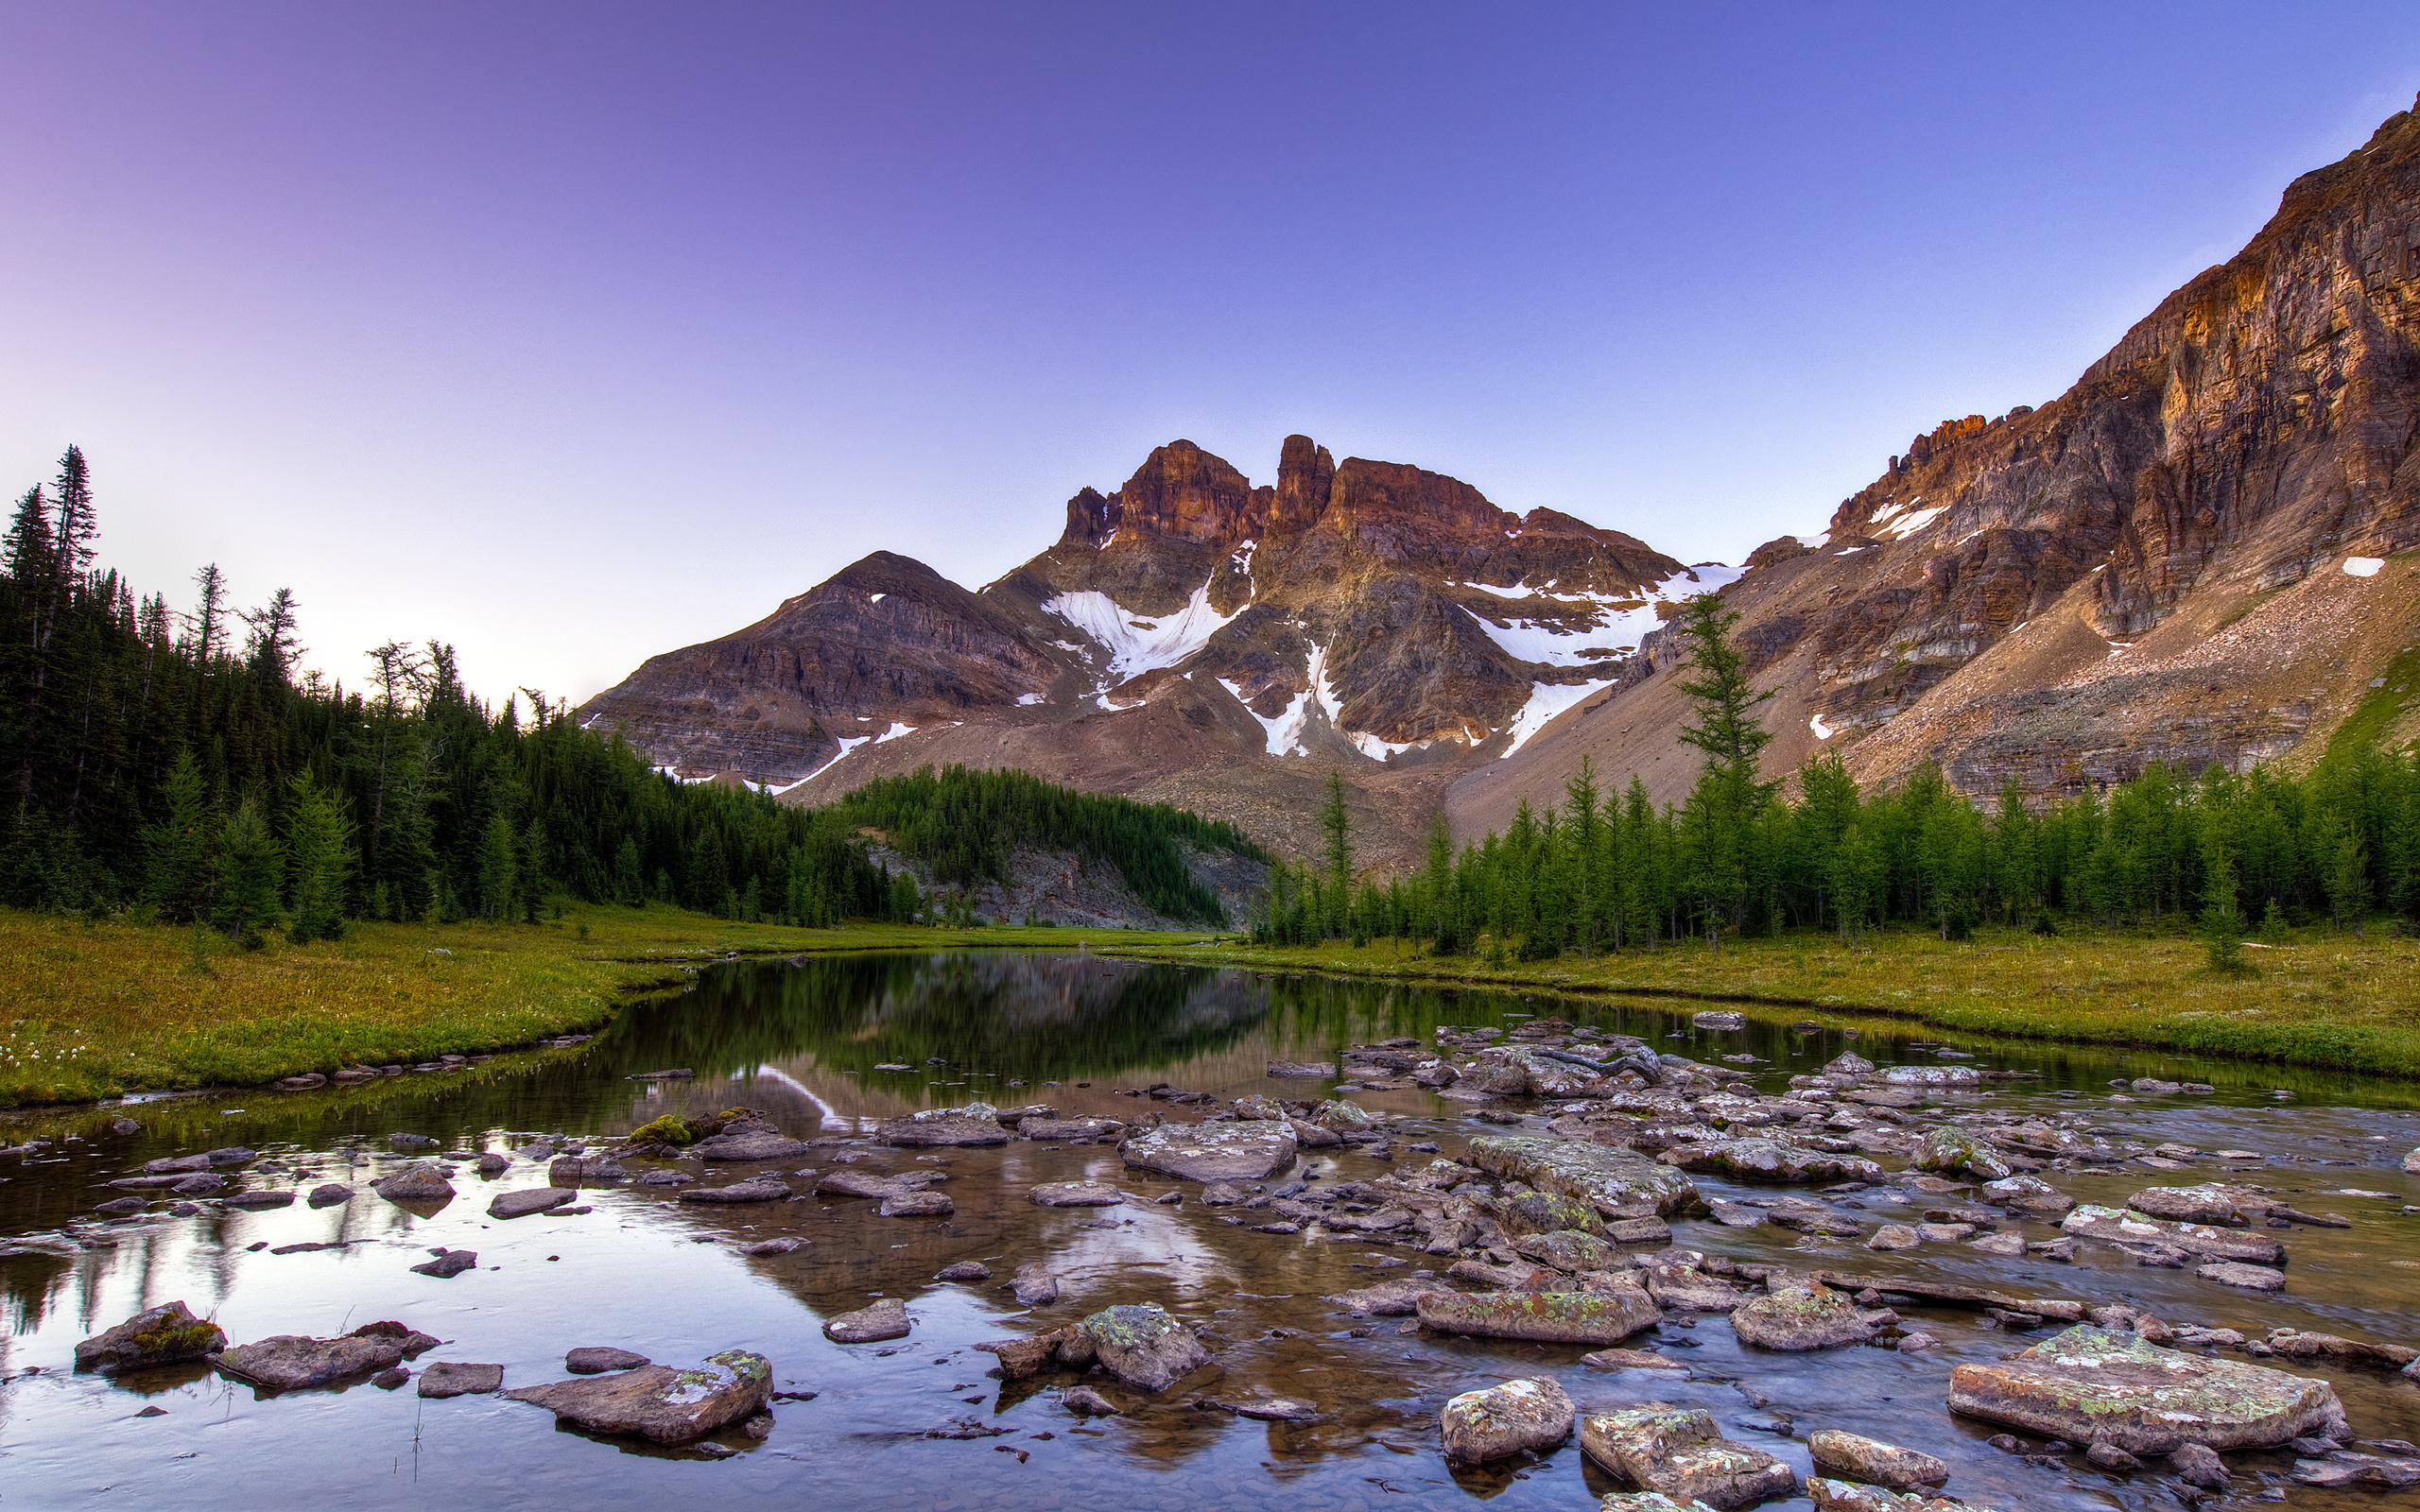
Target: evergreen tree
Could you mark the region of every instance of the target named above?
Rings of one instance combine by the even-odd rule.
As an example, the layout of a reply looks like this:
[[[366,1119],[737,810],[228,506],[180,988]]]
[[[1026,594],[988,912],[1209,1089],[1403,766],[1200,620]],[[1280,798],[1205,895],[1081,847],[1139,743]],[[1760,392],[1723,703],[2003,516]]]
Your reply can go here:
[[[290,894],[286,936],[294,942],[339,938],[343,933],[347,878],[352,870],[350,827],[333,800],[303,773],[293,778],[285,830]]]
[[[209,818],[206,791],[200,767],[189,751],[181,755],[162,786],[163,817],[146,831],[146,895],[163,919],[179,922],[197,920],[208,912]]]
[[[499,810],[491,816],[478,854],[477,880],[480,917],[490,921],[508,922],[513,919],[519,896],[518,847],[514,829],[506,815]]]
[[[259,949],[263,942],[263,929],[278,921],[284,854],[258,801],[247,798],[225,822],[221,836],[221,886],[214,921],[247,950]]]

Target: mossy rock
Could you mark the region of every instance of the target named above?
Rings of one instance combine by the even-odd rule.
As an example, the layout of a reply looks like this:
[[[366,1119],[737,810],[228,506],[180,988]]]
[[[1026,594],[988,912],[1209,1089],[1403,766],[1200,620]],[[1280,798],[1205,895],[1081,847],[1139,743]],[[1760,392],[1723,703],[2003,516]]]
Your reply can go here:
[[[681,1146],[689,1145],[698,1136],[692,1125],[681,1117],[667,1113],[633,1129],[626,1139],[630,1143],[651,1143]]]

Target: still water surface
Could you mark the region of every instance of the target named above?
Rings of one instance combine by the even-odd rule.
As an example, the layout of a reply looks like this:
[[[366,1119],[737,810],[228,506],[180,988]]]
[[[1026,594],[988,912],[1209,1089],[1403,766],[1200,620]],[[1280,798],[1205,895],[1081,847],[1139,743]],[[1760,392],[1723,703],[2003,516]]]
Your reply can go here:
[[[1396,1320],[1346,1317],[1322,1297],[1443,1262],[1354,1236],[1267,1236],[1197,1203],[1153,1204],[1181,1184],[1124,1170],[1113,1146],[890,1151],[867,1139],[875,1119],[975,1100],[1133,1119],[1150,1105],[1118,1091],[1163,1082],[1220,1094],[1311,1095],[1323,1085],[1266,1078],[1269,1059],[1331,1060],[1347,1044],[1554,1013],[1709,1063],[1728,1055],[1768,1092],[1852,1045],[1839,1031],[1694,1031],[1687,1007],[1611,1006],[1055,955],[972,953],[722,965],[678,997],[634,1005],[591,1043],[338,1091],[214,1093],[0,1122],[0,1143],[50,1137],[58,1153],[0,1166],[1,1293],[0,1507],[665,1507],[684,1503],[954,1508],[1228,1508],[1590,1507],[1612,1486],[1569,1445],[1539,1464],[1457,1474],[1437,1452],[1437,1412],[1451,1395],[1516,1375],[1553,1374],[1586,1412],[1653,1398],[1707,1406],[1731,1435],[1807,1469],[1804,1435],[1839,1426],[1942,1455],[1965,1501],[2022,1509],[2175,1506],[2165,1477],[2041,1468],[1999,1454],[1941,1407],[1950,1366],[2018,1346],[1961,1310],[1901,1309],[1946,1347],[1916,1356],[1860,1347],[1789,1357],[1742,1349],[1719,1316],[1631,1342],[1686,1354],[1698,1380],[1591,1371],[1573,1348],[1401,1334]],[[2092,1112],[2111,1138],[2261,1151],[2257,1181],[2355,1227],[2290,1231],[2289,1290],[2264,1298],[2087,1248],[2078,1265],[1989,1258],[1938,1244],[1898,1264],[1934,1278],[2152,1307],[2169,1320],[2264,1332],[2274,1325],[2420,1343],[2420,1181],[2399,1169],[2420,1134],[2409,1087],[2169,1056],[1978,1044],[1975,1064],[2042,1073],[1990,1093],[2001,1108]],[[508,1387],[561,1379],[567,1348],[614,1344],[676,1366],[736,1345],[769,1356],[778,1387],[818,1395],[776,1404],[772,1436],[721,1461],[579,1436],[538,1408],[482,1396],[433,1401],[365,1386],[261,1398],[198,1366],[113,1382],[71,1373],[73,1344],[143,1308],[181,1297],[240,1343],[275,1333],[328,1333],[391,1317],[448,1342],[421,1360],[502,1362]],[[791,1135],[842,1141],[781,1168],[945,1169],[954,1218],[889,1221],[843,1198],[706,1210],[638,1184],[596,1192],[591,1213],[492,1220],[494,1192],[546,1183],[543,1160],[483,1180],[462,1165],[457,1199],[424,1218],[367,1193],[397,1130],[436,1136],[453,1155],[510,1149],[532,1131],[610,1139],[664,1112],[710,1112],[738,1103],[765,1109]],[[971,1345],[1128,1301],[1158,1301],[1205,1332],[1223,1375],[1188,1383],[1120,1418],[1081,1420],[1056,1402],[1070,1375],[1003,1385]],[[240,1143],[265,1152],[242,1186],[356,1185],[343,1206],[95,1221],[108,1181],[156,1157]],[[1674,1243],[1743,1261],[1875,1269],[1857,1243],[1676,1219]],[[2362,1436],[2420,1439],[2420,1383],[2355,1367],[2327,1370]],[[1350,1093],[1455,1155],[1480,1125],[1469,1107],[1410,1091]],[[908,1298],[916,1332],[890,1346],[834,1346],[821,1322],[883,1295]],[[1109,1210],[1040,1210],[1023,1196],[1032,1183],[1090,1177],[1120,1184],[1131,1202]],[[2221,1176],[2209,1160],[2195,1170],[2057,1178],[2082,1201]],[[1265,1425],[1194,1404],[1198,1397],[1309,1397],[1320,1420]],[[1001,1285],[1018,1264],[1040,1258],[1062,1277],[1063,1300],[1029,1314]],[[2113,1076],[2207,1080],[2217,1096],[2111,1101]],[[1865,1033],[1853,1046],[1876,1062],[1932,1061],[1945,1041]],[[1351,1150],[1306,1152],[1305,1168],[1333,1178],[1383,1175],[1391,1163]],[[438,1246],[476,1250],[480,1268],[445,1281],[407,1271]],[[2235,1502],[2281,1483],[2289,1457],[2242,1455]],[[935,1272],[970,1258],[994,1269],[991,1283],[936,1283]],[[809,1242],[786,1255],[743,1257],[735,1245],[789,1233]],[[2316,1509],[2377,1503],[2290,1487],[2290,1504]],[[629,1079],[670,1066],[695,1069],[693,1082]],[[1862,1218],[1912,1222],[1915,1214],[1877,1200]],[[347,1247],[274,1256],[272,1247],[336,1239]]]

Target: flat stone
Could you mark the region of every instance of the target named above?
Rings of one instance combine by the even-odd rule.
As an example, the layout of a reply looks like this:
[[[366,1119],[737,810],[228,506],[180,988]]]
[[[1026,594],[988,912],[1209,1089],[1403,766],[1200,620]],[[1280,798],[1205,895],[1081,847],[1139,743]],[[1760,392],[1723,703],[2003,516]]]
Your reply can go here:
[[[1326,1297],[1325,1300],[1349,1313],[1377,1316],[1405,1316],[1417,1313],[1419,1298],[1430,1292],[1450,1289],[1435,1278],[1410,1278],[1387,1280]]]
[[[580,1347],[570,1349],[565,1356],[565,1368],[573,1374],[594,1374],[636,1368],[651,1364],[648,1357],[616,1347]]]
[[[1531,1377],[1461,1394],[1450,1399],[1441,1413],[1443,1447],[1447,1460],[1460,1464],[1479,1464],[1519,1453],[1550,1449],[1569,1438],[1577,1415],[1570,1397],[1551,1379]]]
[[[762,1412],[770,1393],[770,1368],[763,1355],[733,1349],[708,1357],[700,1366],[682,1370],[652,1364],[611,1374],[559,1382],[505,1393],[506,1398],[545,1407],[563,1420],[593,1433],[635,1436],[665,1444],[686,1443]]]
[[[2161,1348],[2131,1333],[2088,1325],[2072,1328],[2003,1362],[1961,1364],[1952,1371],[1948,1407],[1954,1413],[2081,1444],[2105,1441],[2135,1454],[2165,1454],[2188,1442],[2219,1451],[2276,1446],[2342,1421],[2342,1407],[2329,1384],[2265,1367]]]
[[[291,1206],[296,1199],[296,1194],[289,1190],[259,1190],[234,1194],[220,1199],[221,1206],[249,1211],[267,1211]]]
[[[941,1192],[925,1190],[899,1193],[886,1196],[879,1205],[878,1215],[886,1217],[947,1217],[955,1212],[954,1200]]]
[[[1789,1466],[1769,1454],[1721,1438],[1708,1412],[1657,1401],[1581,1418],[1582,1446],[1587,1458],[1636,1486],[1679,1500],[1694,1500],[1719,1509],[1740,1506],[1795,1492],[1798,1478]]]
[[[226,1335],[215,1324],[197,1318],[181,1299],[140,1312],[96,1335],[82,1340],[74,1348],[75,1369],[108,1375],[205,1357],[226,1348]]]
[[[2190,1224],[2220,1226],[2244,1226],[2287,1206],[2283,1202],[2238,1186],[2214,1182],[2186,1187],[2153,1187],[2139,1191],[2127,1197],[2126,1207],[2152,1218]]]
[[[2228,1285],[2266,1292],[2281,1291],[2285,1286],[2286,1277],[2282,1270],[2235,1262],[2218,1262],[2198,1266],[2195,1273],[2198,1278]]]
[[[1121,1205],[1125,1200],[1122,1193],[1113,1186],[1093,1181],[1067,1181],[1039,1184],[1028,1190],[1028,1200],[1044,1207],[1101,1207]]]
[[[1947,1465],[1935,1456],[1839,1430],[1826,1430],[1812,1433],[1806,1440],[1812,1461],[1818,1468],[1901,1490],[1921,1486],[1940,1486],[1950,1477]]]
[[[442,1399],[465,1395],[493,1393],[501,1390],[504,1370],[503,1365],[451,1362],[438,1362],[424,1368],[418,1379],[417,1395],[424,1399]]]
[[[1627,1264],[1627,1254],[1607,1242],[1577,1228],[1553,1232],[1524,1235],[1514,1242],[1514,1249],[1521,1257],[1556,1269],[1572,1272],[1613,1270]]]
[[[1078,1327],[1089,1338],[1101,1367],[1124,1383],[1151,1393],[1159,1393],[1211,1359],[1208,1351],[1192,1332],[1155,1304],[1113,1306],[1085,1317]]]
[[[885,1297],[860,1309],[836,1315],[825,1322],[823,1332],[833,1342],[847,1344],[876,1342],[907,1336],[911,1330],[911,1321],[903,1299]]]
[[[812,1189],[818,1194],[878,1200],[912,1189],[893,1177],[864,1172],[838,1170],[821,1176]]]
[[[1311,1421],[1320,1415],[1316,1403],[1304,1399],[1272,1397],[1220,1400],[1215,1404],[1249,1419],[1263,1421]]]
[[[1645,1286],[1657,1303],[1666,1307],[1703,1313],[1729,1313],[1753,1299],[1752,1294],[1740,1291],[1720,1277],[1710,1276],[1693,1266],[1675,1263],[1654,1263],[1643,1271]]]
[[[394,1323],[373,1323],[333,1339],[282,1334],[223,1351],[215,1363],[221,1373],[267,1390],[288,1390],[340,1384],[398,1365],[401,1361],[435,1346],[440,1341]]]
[[[2290,1474],[2297,1484],[2327,1488],[2360,1487],[2394,1488],[2420,1485],[2420,1458],[2392,1457],[2341,1450],[2322,1459],[2298,1459]]]
[[[1878,1182],[1886,1176],[1880,1164],[1861,1157],[1810,1149],[1767,1139],[1744,1139],[1684,1143],[1666,1150],[1659,1158],[1661,1163],[1685,1170],[1719,1173],[1738,1179],[1794,1183]]]
[[[1728,1228],[1751,1228],[1763,1225],[1767,1219],[1764,1210],[1721,1198],[1711,1198],[1707,1204],[1712,1216],[1720,1226]]]
[[[685,1153],[709,1161],[749,1161],[795,1159],[806,1155],[811,1147],[807,1143],[767,1129],[751,1129],[738,1132],[715,1135],[696,1143]]]
[[[1594,1368],[1606,1370],[1643,1369],[1686,1373],[1689,1367],[1685,1362],[1651,1351],[1614,1348],[1593,1351],[1581,1357],[1582,1363]]]
[[[1817,1283],[1785,1287],[1742,1305],[1731,1314],[1733,1329],[1743,1343],[1773,1350],[1803,1351],[1869,1341],[1882,1327],[1882,1314],[1864,1312],[1848,1297]]]
[[[1000,1125],[991,1105],[977,1102],[961,1108],[926,1109],[900,1118],[887,1120],[880,1125],[880,1138],[888,1144],[911,1147],[954,1146],[980,1146],[1006,1143],[1011,1132]]]
[[[1121,1134],[1126,1126],[1121,1121],[1101,1117],[1087,1116],[1068,1119],[1026,1119],[1017,1125],[1019,1138],[1042,1143],[1069,1143],[1110,1139]]]
[[[440,1279],[449,1279],[464,1271],[475,1268],[477,1262],[477,1253],[469,1250],[448,1249],[427,1262],[407,1268],[413,1272]]]
[[[573,1201],[579,1194],[571,1188],[545,1187],[500,1193],[491,1200],[488,1210],[491,1216],[500,1219],[511,1219],[544,1211]]]
[[[808,1241],[793,1236],[780,1236],[735,1246],[736,1252],[744,1256],[760,1257],[787,1253],[804,1246]]]
[[[1581,1140],[1528,1135],[1485,1135],[1469,1141],[1468,1160],[1488,1174],[1522,1182],[1539,1191],[1574,1196],[1603,1213],[1630,1215],[1645,1211],[1669,1214],[1697,1206],[1696,1184],[1676,1167],[1653,1160],[1634,1150]]]
[[[2166,1222],[2096,1204],[2077,1207],[2062,1221],[2061,1228],[2068,1235],[2111,1244],[2155,1246],[2178,1250],[2205,1261],[2238,1261],[2274,1266],[2286,1258],[2282,1244],[2264,1233],[2226,1229],[2202,1225]]]
[[[760,1176],[729,1185],[707,1188],[697,1187],[682,1189],[677,1194],[677,1200],[683,1203],[715,1205],[752,1203],[784,1200],[795,1195],[792,1189],[780,1180],[769,1176]]]
[[[1993,1512],[1988,1507],[1914,1492],[1900,1492],[1877,1486],[1854,1484],[1825,1477],[1810,1476],[1805,1486],[1817,1512]]]
[[[1120,1153],[1128,1165],[1202,1182],[1238,1182],[1261,1180],[1288,1167],[1296,1158],[1299,1142],[1292,1124],[1259,1120],[1164,1125],[1128,1141]]]
[[[1546,1342],[1600,1346],[1616,1344],[1663,1320],[1663,1312],[1644,1291],[1624,1289],[1601,1293],[1556,1292],[1509,1292],[1469,1295],[1442,1290],[1422,1295],[1416,1303],[1421,1327],[1442,1332]]]

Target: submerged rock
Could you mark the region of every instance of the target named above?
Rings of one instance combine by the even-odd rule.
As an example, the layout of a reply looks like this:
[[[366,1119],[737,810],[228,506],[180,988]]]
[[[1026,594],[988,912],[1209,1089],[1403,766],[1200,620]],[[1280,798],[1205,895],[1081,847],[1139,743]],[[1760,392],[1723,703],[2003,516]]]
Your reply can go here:
[[[463,1395],[494,1393],[501,1389],[504,1368],[502,1365],[450,1362],[439,1362],[424,1368],[419,1377],[417,1395],[428,1399],[444,1399]]]
[[[1292,1124],[1258,1120],[1164,1125],[1128,1141],[1121,1152],[1126,1164],[1183,1178],[1207,1182],[1262,1180],[1293,1163],[1299,1143]]]
[[[936,1274],[936,1280],[970,1282],[988,1280],[993,1273],[989,1266],[980,1262],[967,1261],[951,1264]]]
[[[1577,1411],[1565,1391],[1551,1379],[1536,1378],[1512,1381],[1451,1398],[1440,1415],[1445,1458],[1456,1463],[1478,1464],[1525,1452],[1545,1450],[1563,1443],[1572,1433]]]
[[[651,1364],[648,1357],[614,1347],[580,1347],[569,1350],[565,1357],[565,1368],[575,1374],[594,1374],[635,1368]]]
[[[911,1147],[995,1145],[1007,1143],[1011,1133],[998,1122],[993,1106],[978,1102],[960,1108],[926,1109],[903,1117],[884,1121],[879,1137],[888,1144]]]
[[[1734,1330],[1743,1343],[1775,1350],[1805,1351],[1869,1341],[1890,1318],[1886,1314],[1862,1312],[1852,1298],[1818,1283],[1784,1287],[1740,1306],[1731,1314]]]
[[[1698,1188],[1678,1168],[1653,1160],[1633,1149],[1549,1136],[1491,1135],[1471,1139],[1468,1151],[1470,1162],[1492,1175],[1519,1180],[1539,1191],[1576,1197],[1604,1214],[1627,1216],[1648,1211],[1670,1214],[1697,1205]]]
[[[181,1299],[143,1311],[96,1335],[82,1340],[74,1348],[75,1369],[108,1375],[200,1358],[223,1349],[227,1336],[213,1323],[195,1317]]]
[[[1088,1315],[1077,1327],[1089,1339],[1100,1366],[1121,1381],[1148,1392],[1158,1393],[1211,1359],[1209,1353],[1193,1332],[1154,1304],[1118,1305]]]
[[[1677,1499],[1693,1499],[1719,1509],[1744,1505],[1794,1492],[1798,1479],[1789,1466],[1765,1452],[1720,1438],[1712,1416],[1702,1409],[1679,1407],[1660,1401],[1586,1417],[1580,1421],[1583,1453],[1604,1469],[1640,1487]]]
[[[1102,1117],[1085,1116],[1068,1119],[1024,1119],[1017,1125],[1019,1138],[1044,1143],[1060,1142],[1071,1143],[1112,1139],[1122,1133],[1126,1126],[1121,1121]]]
[[[1809,1435],[1806,1442],[1812,1462],[1819,1468],[1899,1489],[1924,1486],[1938,1486],[1949,1479],[1949,1468],[1935,1456],[1838,1430],[1821,1430]]]
[[[2277,1370],[2161,1348],[2132,1334],[2086,1324],[2072,1328],[2003,1362],[1960,1364],[1952,1372],[1948,1403],[1951,1412],[2082,1444],[2106,1442],[2135,1454],[2165,1454],[2188,1442],[2218,1450],[2272,1447],[2342,1423],[2343,1410],[2331,1385]]]
[[[1350,1313],[1379,1316],[1409,1315],[1417,1312],[1420,1297],[1431,1292],[1451,1290],[1434,1278],[1413,1278],[1389,1280],[1326,1297],[1325,1300]]]
[[[863,1308],[833,1316],[823,1324],[823,1333],[834,1342],[847,1344],[877,1342],[908,1335],[911,1329],[911,1321],[903,1299],[885,1297]]]
[[[302,1389],[346,1383],[391,1367],[441,1342],[393,1322],[377,1322],[332,1339],[282,1334],[223,1351],[216,1363],[222,1373],[267,1390]]]
[[[508,1392],[505,1398],[546,1407],[562,1419],[592,1433],[638,1436],[662,1444],[686,1443],[763,1411],[770,1392],[770,1366],[762,1355],[734,1349],[708,1357],[700,1366],[683,1370],[651,1364],[613,1374],[563,1381]]]
[[[1603,1293],[1560,1292],[1508,1292],[1468,1295],[1447,1291],[1428,1292],[1416,1299],[1421,1327],[1443,1332],[1544,1342],[1613,1345],[1662,1321],[1663,1312],[1645,1292],[1626,1288]]]
[[[895,1192],[884,1197],[877,1210],[878,1215],[885,1217],[946,1217],[955,1214],[954,1200],[944,1194],[928,1190]]]
[[[2279,1291],[2285,1287],[2286,1278],[2282,1270],[2237,1262],[2218,1262],[2199,1266],[2196,1271],[2197,1278],[2228,1285],[2266,1292]]]

